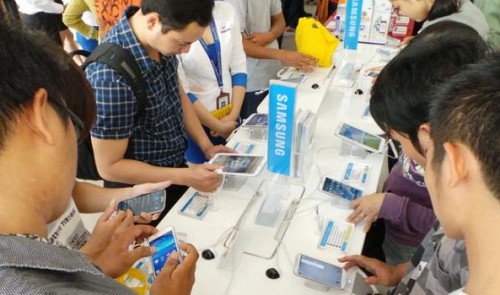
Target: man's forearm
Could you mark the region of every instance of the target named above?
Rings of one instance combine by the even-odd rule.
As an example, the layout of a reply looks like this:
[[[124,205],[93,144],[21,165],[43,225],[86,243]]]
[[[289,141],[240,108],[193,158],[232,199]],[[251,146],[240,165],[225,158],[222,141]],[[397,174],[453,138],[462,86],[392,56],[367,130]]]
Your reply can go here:
[[[271,59],[280,60],[280,49],[271,48],[265,47],[260,46],[252,42],[245,39],[243,39],[243,45],[245,53],[248,57],[259,59]]]
[[[112,164],[106,169],[106,172],[100,176],[109,181],[131,184],[138,184],[150,182],[160,182],[168,180],[175,184],[185,185],[186,184],[184,176],[184,168],[177,168],[159,167],[139,161],[130,159],[122,159]]]

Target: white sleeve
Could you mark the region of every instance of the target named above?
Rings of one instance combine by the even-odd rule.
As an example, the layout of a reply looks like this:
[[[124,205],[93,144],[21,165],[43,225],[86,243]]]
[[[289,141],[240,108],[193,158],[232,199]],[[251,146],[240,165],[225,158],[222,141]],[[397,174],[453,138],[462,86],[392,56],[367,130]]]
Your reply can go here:
[[[179,80],[182,84],[186,92],[189,92],[189,84],[184,68],[183,64],[182,55],[177,55],[178,63],[178,74]]]
[[[281,0],[270,0],[272,1],[271,8],[271,15],[274,16],[282,12],[282,5]]]
[[[61,14],[63,13],[64,7],[63,5],[50,0],[24,0],[19,2],[24,2],[37,9],[46,13]]]
[[[240,32],[244,32],[245,30],[246,19],[247,13],[247,9],[246,2],[249,1],[262,1],[260,0],[225,0],[227,1],[224,1],[229,3],[233,6],[235,13],[236,18]]]

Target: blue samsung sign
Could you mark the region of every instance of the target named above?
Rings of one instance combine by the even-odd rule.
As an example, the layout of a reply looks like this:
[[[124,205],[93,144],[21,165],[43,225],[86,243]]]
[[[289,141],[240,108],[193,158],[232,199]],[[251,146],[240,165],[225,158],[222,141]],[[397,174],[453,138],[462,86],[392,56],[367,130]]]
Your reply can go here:
[[[362,5],[363,0],[347,0],[346,15],[344,39],[344,49],[356,50],[358,45],[360,26],[361,19]]]
[[[268,157],[267,166],[269,172],[290,176],[291,174],[292,147],[294,131],[294,121],[296,90],[296,84],[273,80],[270,81],[269,102],[268,142]]]

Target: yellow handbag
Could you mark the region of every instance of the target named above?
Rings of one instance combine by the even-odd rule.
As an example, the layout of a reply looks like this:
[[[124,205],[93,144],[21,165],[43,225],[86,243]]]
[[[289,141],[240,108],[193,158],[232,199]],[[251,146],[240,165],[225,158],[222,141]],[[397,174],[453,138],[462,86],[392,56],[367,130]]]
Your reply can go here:
[[[230,103],[222,107],[215,110],[211,111],[212,116],[219,120],[226,116],[231,112],[232,108],[232,103]],[[212,136],[215,136],[216,132],[213,130],[210,131],[210,132]]]
[[[138,269],[132,266],[126,273],[119,277],[114,280],[128,287],[132,290],[139,295],[145,295],[149,294],[150,284],[148,283],[148,279],[145,274]]]
[[[226,116],[231,112],[232,108],[232,103],[230,103],[221,108],[211,111],[211,113],[212,115],[219,120]]]
[[[295,42],[296,40],[297,51],[306,54],[310,55],[318,59],[318,66],[323,67],[330,67],[332,63],[332,56],[339,43],[339,40],[330,34],[326,28],[318,21],[312,18],[300,18],[296,31]]]

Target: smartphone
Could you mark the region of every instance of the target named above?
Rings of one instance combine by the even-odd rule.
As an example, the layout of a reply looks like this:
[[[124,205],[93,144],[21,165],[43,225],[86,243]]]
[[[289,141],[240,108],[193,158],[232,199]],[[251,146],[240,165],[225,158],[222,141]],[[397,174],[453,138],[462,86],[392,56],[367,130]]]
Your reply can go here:
[[[250,176],[255,176],[259,174],[263,167],[266,162],[266,157],[261,155],[247,154],[221,153],[214,156],[208,163],[220,165],[224,167],[220,173],[229,175]]]
[[[375,135],[360,129],[346,123],[341,123],[337,128],[335,134],[348,142],[361,147],[369,151],[380,153],[384,152],[386,144],[386,140],[381,136]]]
[[[324,192],[330,195],[339,197],[346,200],[352,201],[359,198],[363,195],[363,191],[328,177],[324,177],[321,181],[319,187],[320,191]]]
[[[252,113],[241,125],[241,127],[253,128],[256,127],[267,127],[268,125],[268,114],[258,113]]]
[[[132,198],[120,201],[118,204],[117,209],[123,211],[130,209],[134,215],[139,215],[143,212],[152,214],[161,212],[165,209],[166,201],[166,193],[165,189],[160,189],[162,190],[155,191],[151,193],[145,194]]]
[[[156,251],[151,257],[152,264],[155,278],[158,275],[166,262],[169,256],[170,255],[175,252],[179,253],[179,261],[182,262],[182,255],[180,255],[177,238],[173,227],[167,227],[149,238],[148,241],[150,247],[155,247]]]
[[[339,289],[344,289],[346,282],[346,271],[342,267],[331,264],[302,254],[298,254],[296,258],[294,269],[294,273],[298,276],[323,284],[332,287]]]

